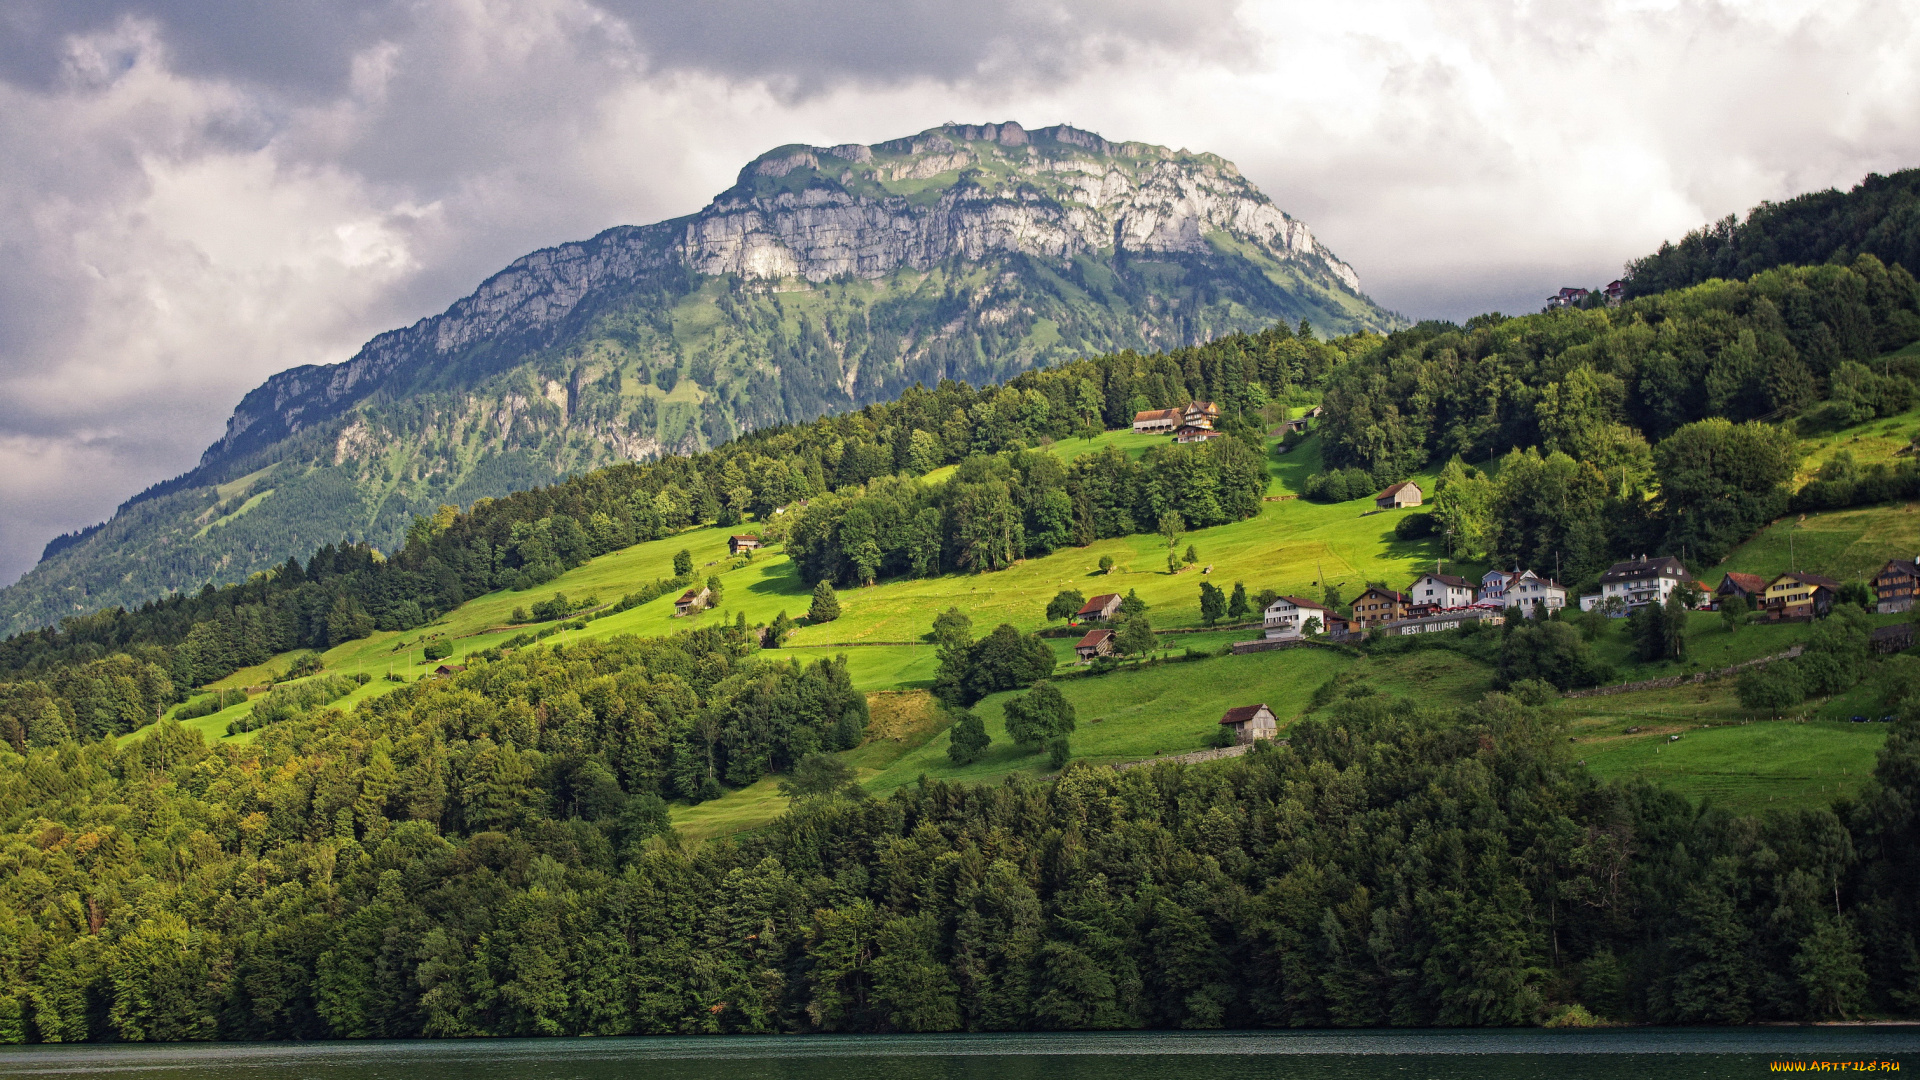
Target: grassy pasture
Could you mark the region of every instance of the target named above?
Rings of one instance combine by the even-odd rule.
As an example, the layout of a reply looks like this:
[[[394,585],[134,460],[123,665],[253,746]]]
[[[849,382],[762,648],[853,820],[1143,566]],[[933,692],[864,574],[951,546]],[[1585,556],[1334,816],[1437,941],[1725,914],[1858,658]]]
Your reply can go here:
[[[1112,540],[1024,561],[1001,573],[890,581],[841,593],[842,619],[801,629],[769,660],[811,660],[840,653],[875,706],[874,735],[848,757],[868,791],[881,796],[922,776],[980,782],[1049,771],[1044,753],[1020,751],[1005,740],[1002,693],[977,706],[994,742],[984,759],[961,769],[948,761],[944,715],[925,704],[938,659],[924,637],[934,613],[955,605],[972,616],[977,633],[1005,620],[1023,631],[1043,627],[1045,602],[1058,590],[1139,592],[1160,630],[1199,628],[1198,585],[1202,580],[1313,595],[1329,580],[1351,596],[1372,579],[1399,586],[1434,563],[1431,543],[1395,540],[1392,526],[1410,510],[1373,514],[1366,499],[1330,506],[1294,499],[1268,502],[1249,520],[1184,535],[1214,572],[1166,573],[1163,542],[1153,534]],[[1576,753],[1602,777],[1645,776],[1694,797],[1744,811],[1819,805],[1857,790],[1885,733],[1883,725],[1846,723],[1853,713],[1872,711],[1860,692],[1805,706],[1788,721],[1749,722],[1724,680],[1700,686],[1564,702]],[[1149,666],[1091,678],[1072,675],[1072,637],[1048,640],[1062,666],[1058,684],[1079,713],[1074,755],[1099,764],[1177,754],[1200,748],[1227,706],[1265,701],[1289,724],[1300,716],[1314,690],[1337,673],[1380,692],[1438,704],[1469,705],[1493,685],[1491,669],[1444,649],[1357,659],[1326,650],[1295,650]],[[560,592],[607,603],[671,573],[674,553],[689,549],[701,574],[720,573],[725,595],[717,609],[685,620],[672,616],[672,594],[542,643],[621,634],[662,635],[743,613],[750,625],[805,613],[811,591],[777,549],[740,564],[726,556],[726,535],[744,528],[696,530],[602,556],[539,588],[477,597],[431,626],[354,641],[323,655],[328,674],[366,672],[374,680],[340,703],[344,707],[392,688],[388,670],[418,678],[434,665],[420,663],[419,646],[442,635],[455,646],[451,664],[522,631],[505,628],[509,611]],[[1920,548],[1920,519],[1909,505],[1845,510],[1776,523],[1735,552],[1708,579],[1729,568],[1770,575],[1787,566],[1789,537],[1797,565],[1845,579],[1863,578],[1888,558]],[[1687,662],[1640,665],[1616,623],[1594,645],[1626,682],[1714,668],[1781,651],[1806,633],[1801,626],[1749,626],[1729,635],[1713,613],[1691,618]],[[718,836],[763,824],[786,807],[771,778],[698,807],[675,806],[675,824],[692,837]],[[1269,495],[1294,494],[1322,464],[1316,438],[1269,459]],[[1166,437],[1110,431],[1092,440],[1063,440],[1047,448],[1066,459],[1113,445],[1135,456]],[[1216,651],[1252,630],[1166,634],[1166,649]],[[213,741],[252,702],[187,722]],[[258,686],[287,663],[284,657],[223,679],[219,686]],[[1855,430],[1812,450],[1869,443]],[[1096,573],[1103,553],[1116,559],[1112,575]],[[1483,567],[1450,564],[1447,569],[1476,577]],[[1433,476],[1415,477],[1430,494]]]

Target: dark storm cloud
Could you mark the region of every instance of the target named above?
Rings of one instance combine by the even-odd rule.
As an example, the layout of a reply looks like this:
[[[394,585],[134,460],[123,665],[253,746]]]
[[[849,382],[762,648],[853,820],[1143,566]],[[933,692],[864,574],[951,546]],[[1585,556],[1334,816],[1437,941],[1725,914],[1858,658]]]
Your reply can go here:
[[[1230,0],[1197,0],[1179,6],[1139,0],[988,0],[970,5],[933,0],[836,0],[806,3],[760,0],[661,3],[654,0],[603,0],[593,6],[630,28],[630,46],[655,69],[684,70],[771,81],[792,89],[813,90],[850,81],[892,83],[919,79],[963,80],[975,76],[1060,76],[1090,61],[1115,58],[1142,49],[1185,49],[1202,45],[1223,55],[1232,51]],[[406,34],[421,14],[417,5],[393,0],[10,0],[0,12],[0,76],[21,85],[48,87],[62,74],[63,42],[76,35],[99,33],[130,17],[161,26],[175,68],[183,74],[226,78],[267,87],[296,99],[339,92],[349,78],[353,58],[372,45]]]

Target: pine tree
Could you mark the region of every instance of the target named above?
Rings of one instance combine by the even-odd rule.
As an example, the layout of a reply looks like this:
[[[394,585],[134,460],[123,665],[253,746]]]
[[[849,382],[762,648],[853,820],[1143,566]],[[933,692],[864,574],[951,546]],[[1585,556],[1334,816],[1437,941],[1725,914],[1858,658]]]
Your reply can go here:
[[[840,607],[836,595],[829,582],[823,579],[817,585],[813,592],[808,617],[811,623],[818,624],[833,621],[840,616]]]
[[[1247,617],[1251,612],[1247,591],[1243,582],[1235,582],[1228,605],[1227,616],[1233,619],[1241,619]]]

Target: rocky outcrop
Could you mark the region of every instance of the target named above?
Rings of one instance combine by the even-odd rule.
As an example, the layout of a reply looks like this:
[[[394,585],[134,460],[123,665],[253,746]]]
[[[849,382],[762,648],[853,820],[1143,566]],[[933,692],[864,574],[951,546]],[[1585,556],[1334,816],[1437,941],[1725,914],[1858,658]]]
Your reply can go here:
[[[871,146],[782,147],[747,164],[735,186],[694,216],[643,227],[622,227],[520,258],[440,315],[379,336],[346,363],[284,371],[245,397],[201,463],[206,465],[273,442],[335,416],[398,373],[490,343],[536,346],[598,291],[630,284],[647,273],[683,266],[705,275],[731,274],[753,282],[799,277],[815,283],[843,275],[877,278],[903,268],[922,270],[951,259],[976,260],[1010,252],[1057,262],[1104,251],[1136,256],[1207,256],[1215,236],[1226,236],[1329,285],[1358,294],[1358,275],[1221,158],[1137,143],[1113,143],[1096,134],[1064,126],[1033,130],[1008,123],[949,126]],[[937,197],[928,199],[925,182],[952,175]]]

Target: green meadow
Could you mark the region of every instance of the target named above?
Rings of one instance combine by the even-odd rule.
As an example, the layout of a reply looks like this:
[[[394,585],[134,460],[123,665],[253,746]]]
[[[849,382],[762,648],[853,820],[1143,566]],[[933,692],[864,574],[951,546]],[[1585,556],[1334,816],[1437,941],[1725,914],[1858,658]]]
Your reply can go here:
[[[1072,636],[1048,638],[1060,664],[1055,681],[1077,710],[1074,756],[1096,763],[1149,760],[1202,748],[1228,706],[1267,702],[1287,725],[1304,715],[1316,689],[1328,682],[1438,704],[1470,704],[1494,686],[1494,671],[1452,650],[1427,650],[1390,657],[1357,657],[1327,648],[1228,656],[1227,646],[1256,632],[1203,628],[1197,603],[1201,581],[1317,596],[1326,582],[1352,596],[1372,580],[1399,587],[1435,563],[1430,541],[1398,541],[1392,529],[1409,510],[1374,513],[1369,499],[1327,506],[1292,497],[1322,464],[1317,438],[1269,458],[1268,500],[1250,520],[1184,534],[1177,548],[1196,547],[1199,563],[1169,574],[1164,543],[1156,534],[1112,539],[1023,561],[1000,573],[889,581],[840,593],[842,617],[824,625],[803,625],[767,660],[807,662],[844,654],[854,679],[876,702],[914,702],[912,723],[880,723],[867,744],[846,754],[868,792],[881,796],[922,776],[979,783],[1048,772],[1045,753],[1014,747],[1005,737],[1002,693],[976,706],[994,742],[983,759],[961,768],[947,759],[946,715],[927,696],[938,660],[926,637],[933,615],[954,606],[971,616],[976,634],[1004,621],[1025,632],[1045,628],[1045,604],[1057,591],[1136,593],[1149,604],[1155,628],[1164,631],[1162,657],[1213,656],[1130,666],[1096,677],[1074,663]],[[1562,702],[1574,752],[1604,777],[1639,775],[1735,809],[1818,805],[1857,789],[1884,734],[1884,725],[1847,723],[1866,704],[1847,698],[1807,704],[1787,721],[1757,723],[1741,713],[1727,679],[1701,685]],[[510,626],[510,612],[557,593],[607,604],[671,573],[675,553],[689,550],[699,574],[720,577],[723,599],[709,612],[676,618],[672,594],[543,640],[543,645],[624,634],[665,635],[717,620],[767,624],[781,611],[799,619],[809,606],[810,589],[777,546],[746,560],[727,556],[726,536],[755,527],[696,529],[601,556],[536,589],[477,597],[427,627],[353,641],[323,654],[327,674],[368,674],[372,681],[338,704],[344,707],[452,663],[540,626]],[[1782,520],[1737,550],[1707,578],[1735,569],[1770,575],[1790,565],[1855,580],[1920,544],[1920,519],[1911,506],[1882,506]],[[1640,665],[1618,623],[1608,625],[1594,645],[1627,682],[1712,669],[1783,651],[1806,632],[1804,627],[1751,625],[1729,634],[1715,613],[1691,616],[1688,660]],[[674,821],[689,836],[717,836],[766,823],[787,804],[771,778],[702,805],[674,807]],[[1850,445],[1866,461],[1904,430],[1897,417],[1809,444],[1813,455]],[[1064,460],[1113,446],[1135,456],[1166,438],[1118,431],[1047,446]],[[212,740],[254,706],[252,701],[186,723]],[[217,683],[260,688],[289,662],[285,656]],[[438,639],[453,646],[450,658],[426,664],[420,649]],[[1449,570],[1476,577],[1485,567],[1448,565]],[[1112,573],[1097,571],[1101,556],[1113,557]],[[1434,476],[1414,477],[1430,495]],[[942,483],[951,468],[925,478]]]

